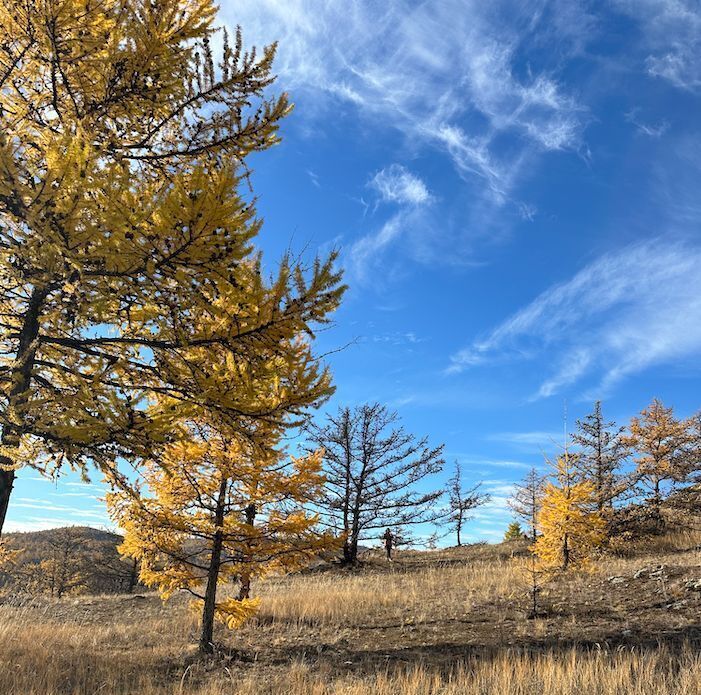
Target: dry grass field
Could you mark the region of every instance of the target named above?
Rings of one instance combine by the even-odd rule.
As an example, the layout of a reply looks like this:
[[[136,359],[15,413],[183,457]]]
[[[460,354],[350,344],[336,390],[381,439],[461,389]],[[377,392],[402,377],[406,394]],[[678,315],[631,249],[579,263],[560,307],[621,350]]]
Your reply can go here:
[[[544,616],[533,621],[526,618],[527,598],[521,557],[512,557],[513,546],[479,546],[441,551],[404,553],[392,565],[375,556],[355,571],[328,567],[266,582],[256,587],[264,600],[259,618],[235,633],[218,627],[219,654],[206,661],[195,655],[196,620],[183,599],[164,604],[155,596],[67,597],[61,600],[6,598],[0,608],[0,693],[28,695],[160,694],[177,693],[192,695],[284,693],[307,695],[377,693],[441,694],[606,695],[698,694],[701,690],[701,555],[696,538],[678,536],[655,549],[601,561],[592,571],[546,587],[542,593]]]

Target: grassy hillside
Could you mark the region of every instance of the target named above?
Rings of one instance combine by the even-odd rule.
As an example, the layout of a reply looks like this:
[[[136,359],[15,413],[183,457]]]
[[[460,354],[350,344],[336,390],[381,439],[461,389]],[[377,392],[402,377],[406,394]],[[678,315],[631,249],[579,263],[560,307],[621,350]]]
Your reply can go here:
[[[41,531],[6,533],[2,537],[10,546],[24,549],[25,554],[29,556],[43,556],[51,542],[56,540],[59,529],[50,529]],[[71,531],[79,538],[85,542],[111,543],[116,547],[122,540],[122,536],[108,531],[85,526],[71,526]]]
[[[34,532],[5,534],[2,539],[8,548],[21,551],[12,564],[0,570],[0,591],[12,595],[48,593],[57,594],[59,587],[64,594],[91,593],[121,593],[136,586],[136,567],[132,561],[126,560],[120,556],[117,547],[122,541],[122,537],[110,532],[89,527],[72,526]]]
[[[211,695],[218,693],[290,693],[301,695],[368,693],[452,694],[503,693],[530,695],[697,694],[701,676],[701,556],[698,537],[678,536],[620,558],[606,558],[587,574],[573,575],[542,590],[543,617],[527,620],[528,596],[517,545],[479,546],[431,552],[404,552],[391,564],[371,555],[360,570],[342,570],[330,565],[255,586],[264,601],[258,618],[235,633],[218,627],[219,655],[208,661],[195,658],[193,643],[197,622],[182,598],[163,605],[155,595],[42,598],[10,601],[0,607],[0,661],[13,667],[0,669],[0,692],[27,694],[168,693]]]

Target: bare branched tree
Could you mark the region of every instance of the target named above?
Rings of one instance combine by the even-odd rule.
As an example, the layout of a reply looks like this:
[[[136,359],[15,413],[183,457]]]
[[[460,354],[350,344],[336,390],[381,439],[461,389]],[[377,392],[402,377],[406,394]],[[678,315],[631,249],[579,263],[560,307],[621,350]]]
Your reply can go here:
[[[343,407],[334,415],[329,415],[323,425],[310,424],[306,427],[310,445],[324,448],[326,484],[324,497],[318,504],[323,521],[338,532],[345,534],[344,561],[351,564],[357,561],[359,541],[364,538],[380,537],[382,529],[403,527],[436,521],[445,513],[434,504],[443,495],[443,490],[418,490],[416,486],[428,476],[440,472],[444,464],[442,456],[443,445],[431,449],[426,438],[418,439],[398,425],[398,415],[377,402],[353,408]]]
[[[454,467],[454,472],[448,483],[449,506],[450,512],[448,519],[452,530],[456,531],[457,544],[458,548],[462,545],[461,536],[465,524],[470,518],[470,511],[492,500],[491,495],[480,491],[482,483],[478,483],[469,488],[463,488],[461,469],[459,463],[455,460]]]
[[[614,421],[606,422],[602,413],[601,401],[597,401],[594,406],[594,410],[582,420],[577,420],[577,430],[572,436],[572,440],[582,448],[575,465],[581,479],[588,481],[594,486],[597,510],[601,512],[614,507],[614,501],[633,487],[632,482],[620,473],[621,466],[631,452],[624,442],[624,427],[618,427]]]
[[[537,539],[537,519],[540,507],[546,476],[540,474],[534,466],[526,475],[522,481],[514,486],[514,490],[508,502],[509,506],[516,516],[527,524],[530,539],[534,544]]]

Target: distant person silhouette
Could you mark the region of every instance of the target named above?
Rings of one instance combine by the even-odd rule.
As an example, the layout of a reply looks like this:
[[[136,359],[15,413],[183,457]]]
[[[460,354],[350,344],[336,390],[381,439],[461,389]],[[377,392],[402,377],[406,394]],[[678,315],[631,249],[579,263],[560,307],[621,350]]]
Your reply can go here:
[[[384,539],[386,554],[388,561],[392,562],[392,553],[394,542],[394,536],[390,528],[387,528],[384,533],[382,537]]]

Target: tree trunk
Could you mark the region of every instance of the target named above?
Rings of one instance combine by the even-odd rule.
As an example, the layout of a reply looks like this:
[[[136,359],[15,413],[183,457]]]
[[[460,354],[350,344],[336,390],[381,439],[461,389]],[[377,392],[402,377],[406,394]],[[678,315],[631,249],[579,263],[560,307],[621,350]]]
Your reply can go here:
[[[358,535],[352,535],[349,539],[344,547],[344,561],[348,564],[354,564],[357,562],[358,548]]]
[[[457,539],[457,546],[461,548],[461,541],[462,519],[462,514],[459,514],[457,521],[456,529]]]
[[[129,576],[129,580],[127,593],[132,594],[137,582],[138,574],[137,570],[138,564],[136,558],[134,558],[132,563],[132,567]]]
[[[224,508],[227,480],[223,479],[220,486],[215,515],[215,531],[210,558],[202,617],[202,629],[199,644],[199,652],[209,654],[214,652],[213,637],[214,622],[216,607],[216,596],[223,544],[223,532]]]
[[[563,560],[562,569],[565,570],[568,568],[570,557],[570,551],[568,541],[568,534],[565,534],[563,541]]]
[[[344,564],[353,564],[357,563],[358,546],[360,530],[360,506],[357,499],[352,510],[352,519],[351,528],[344,546]]]
[[[662,528],[661,499],[661,480],[657,477],[655,478],[654,497],[654,522],[656,531],[659,532]]]
[[[48,289],[35,287],[29,300],[22,327],[20,331],[18,348],[15,365],[10,373],[10,380],[13,385],[9,394],[8,407],[10,413],[26,402],[31,382],[33,366],[37,347],[36,340],[39,333],[39,318],[41,309],[48,293]],[[15,479],[15,470],[0,470],[0,536],[3,528]],[[21,425],[11,424],[5,424],[0,441],[3,447],[15,448],[19,446],[22,429]],[[10,465],[14,463],[9,457],[0,456],[0,464]]]
[[[250,596],[250,589],[251,579],[250,572],[243,571],[241,577],[241,585],[238,598],[240,600],[248,599]],[[255,526],[254,525],[256,514],[256,508],[255,504],[251,503],[245,508],[246,523],[251,527]]]
[[[216,603],[216,596],[222,545],[221,533],[219,530],[215,536],[211,556],[205,593],[205,597],[202,616],[202,629],[199,644],[199,652],[210,654],[213,653],[213,634]]]
[[[13,486],[14,485],[15,473],[13,470],[0,470],[0,533],[1,535],[5,519]]]

